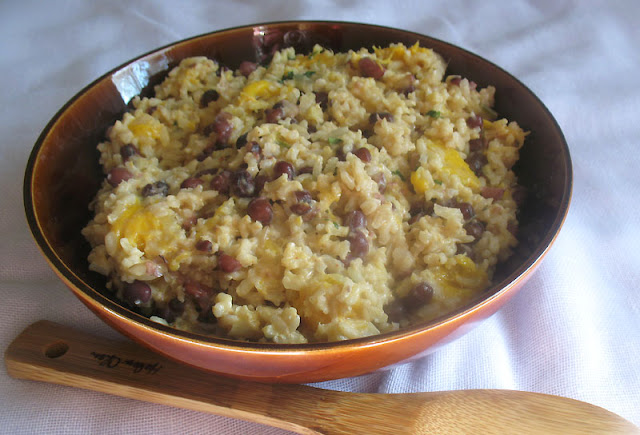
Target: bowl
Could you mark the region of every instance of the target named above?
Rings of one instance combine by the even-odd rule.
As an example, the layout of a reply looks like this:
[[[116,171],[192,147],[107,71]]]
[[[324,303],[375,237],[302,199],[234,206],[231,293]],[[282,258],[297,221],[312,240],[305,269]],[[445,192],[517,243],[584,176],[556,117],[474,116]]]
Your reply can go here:
[[[115,68],[80,91],[50,121],[36,142],[27,164],[24,183],[24,203],[29,226],[35,240],[53,270],[83,303],[109,325],[134,340],[164,355],[190,365],[227,376],[255,381],[300,383],[321,381],[359,375],[430,352],[459,336],[494,313],[521,288],[553,243],[563,223],[569,206],[572,188],[572,169],[568,147],[559,126],[542,102],[523,84],[499,67],[463,49],[430,37],[402,30],[365,24],[341,22],[298,21],[258,24],[223,30],[191,38],[157,49]],[[473,80],[480,86],[493,85],[496,89],[496,109],[530,132],[514,170],[529,193],[520,211],[519,246],[514,256],[496,271],[494,283],[468,304],[443,317],[397,331],[369,337],[336,342],[282,345],[278,344],[244,342],[184,332],[155,322],[126,308],[112,298],[104,277],[89,270],[87,258],[90,247],[79,232],[91,218],[88,205],[96,193],[104,176],[98,163],[97,143],[103,140],[107,127],[120,118],[135,95],[145,95],[183,58],[199,55],[213,58],[234,69],[244,60],[261,61],[279,47],[294,46],[297,52],[310,50],[316,42],[337,51],[387,45],[393,41],[411,45],[417,42],[440,53],[448,61],[447,74],[458,74]]]

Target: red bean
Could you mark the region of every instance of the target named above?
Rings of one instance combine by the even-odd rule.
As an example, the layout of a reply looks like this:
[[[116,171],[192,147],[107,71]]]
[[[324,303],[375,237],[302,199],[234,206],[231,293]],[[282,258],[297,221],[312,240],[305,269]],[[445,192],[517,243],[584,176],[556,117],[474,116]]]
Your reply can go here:
[[[218,174],[213,177],[210,182],[210,187],[215,190],[222,194],[228,194],[230,186],[231,172],[226,170]]]
[[[305,222],[309,222],[313,220],[317,215],[319,211],[318,210],[317,208],[312,206],[310,210],[303,215],[302,216],[302,220]]]
[[[133,306],[137,307],[145,304],[149,302],[151,298],[152,290],[147,283],[137,280],[132,283],[126,283],[123,292],[123,299],[128,303]]]
[[[237,138],[236,143],[236,148],[238,149],[246,145],[247,143],[247,139],[248,133],[244,133]]]
[[[407,223],[412,224],[416,222],[425,215],[430,215],[433,211],[433,202],[428,202],[426,203],[421,203],[412,205],[410,209],[409,213],[411,217]]]
[[[255,183],[253,178],[249,172],[245,170],[241,170],[234,173],[231,178],[231,189],[234,194],[241,197],[249,197],[254,195],[255,191]]]
[[[363,77],[371,77],[377,80],[383,77],[385,71],[379,64],[370,58],[366,57],[359,59],[358,66]]]
[[[239,66],[239,71],[243,76],[248,77],[251,73],[257,69],[257,64],[253,62],[247,61],[243,61]]]
[[[301,168],[300,168],[298,172],[300,174],[312,174],[313,172],[313,167],[311,166],[305,166]]]
[[[231,122],[232,115],[226,112],[222,112],[217,115],[213,125],[213,129],[217,136],[217,143],[222,144],[227,144],[233,130],[233,125]]]
[[[483,118],[479,115],[469,117],[466,121],[467,125],[470,128],[481,128],[483,125]]]
[[[177,315],[181,315],[184,311],[185,305],[185,303],[176,298],[174,298],[169,301],[168,306],[171,310],[171,311]]]
[[[204,184],[204,182],[202,179],[193,177],[189,177],[182,182],[180,187],[186,189],[192,189]]]
[[[378,187],[379,193],[383,194],[386,191],[387,183],[386,177],[384,173],[380,172],[373,175],[372,178],[378,185]]]
[[[460,78],[462,77],[454,77],[450,79],[449,82],[452,85],[459,86],[460,83],[462,79]]]
[[[165,306],[165,307],[158,309],[155,311],[155,315],[164,319],[167,323],[171,323],[175,322],[176,318],[176,315],[172,312],[168,306]]]
[[[353,210],[346,215],[344,219],[344,225],[349,226],[350,230],[353,231],[362,228],[366,227],[367,223],[366,217],[362,211],[358,210]]]
[[[329,101],[328,94],[327,92],[317,91],[319,92],[315,92],[315,99],[317,104],[319,104],[323,111],[327,111]]]
[[[276,123],[281,119],[284,117],[284,109],[280,107],[278,108],[265,109],[265,121],[268,123]]]
[[[200,162],[205,160],[207,158],[212,154],[216,147],[212,145],[205,147],[205,149],[195,158]]]
[[[486,148],[486,144],[484,140],[481,138],[476,138],[478,139],[473,139],[469,141],[469,148],[470,152],[475,152],[484,150]]]
[[[169,185],[163,181],[159,181],[155,183],[150,183],[144,186],[141,192],[142,197],[146,197],[156,195],[167,196],[169,192]]]
[[[306,190],[300,190],[302,191],[298,191],[294,192],[294,195],[297,202],[302,202],[311,203],[312,201],[312,197],[310,193]]]
[[[464,202],[457,204],[457,208],[459,208],[462,213],[464,220],[468,220],[475,216],[475,213],[473,208],[471,204]]]
[[[415,92],[416,89],[414,85],[412,84],[402,90],[401,93],[406,96],[407,96],[412,93]]]
[[[210,89],[206,91],[205,91],[201,97],[200,102],[200,106],[201,108],[205,108],[212,102],[216,102],[219,98],[219,93],[214,89]]]
[[[362,258],[368,253],[369,249],[369,245],[367,240],[363,233],[359,230],[355,230],[350,233],[347,239],[349,240],[350,244],[350,256]]]
[[[165,319],[169,323],[173,323],[177,317],[183,314],[185,303],[174,297],[165,307],[159,310],[157,314],[161,317]]]
[[[249,153],[253,154],[256,159],[260,159],[259,158],[262,152],[262,150],[259,143],[254,141],[251,142],[246,144],[245,148],[247,153]]]
[[[225,273],[232,273],[242,268],[241,263],[235,258],[229,255],[223,253],[219,255],[218,260],[218,267]]]
[[[120,148],[120,152],[123,162],[125,162],[135,155],[139,155],[139,152],[137,148],[132,144],[127,144],[125,145],[124,145]]]
[[[213,245],[211,241],[204,239],[197,241],[195,245],[196,250],[204,252],[211,252],[212,248]]]
[[[200,311],[205,310],[210,306],[210,297],[211,289],[196,281],[191,280],[187,280],[184,284],[184,289],[185,293],[191,297],[196,304],[196,308],[200,310]]]
[[[371,158],[371,154],[369,150],[367,148],[361,147],[354,151],[354,153],[359,159],[365,163],[366,163],[370,162]]]
[[[484,165],[488,163],[486,156],[481,152],[474,152],[469,154],[469,155],[465,161],[469,166],[472,171],[478,176],[482,175],[482,169]]]
[[[206,304],[208,305],[202,307],[199,314],[197,318],[197,321],[204,323],[216,323],[217,319],[213,313],[212,309],[213,305],[210,303]]]
[[[481,188],[480,194],[485,198],[489,199],[498,200],[502,198],[505,191],[505,190],[506,189],[498,187],[486,186]]]
[[[254,194],[258,194],[263,190],[265,185],[271,179],[266,175],[262,174],[258,174],[255,178],[254,181],[255,187]]]
[[[389,321],[394,322],[399,322],[406,317],[406,311],[404,306],[401,301],[396,300],[384,306],[384,310],[388,317]]]
[[[121,182],[126,181],[133,178],[133,174],[125,168],[121,167],[116,167],[111,169],[107,176],[107,181],[111,186],[115,187],[121,183]]]
[[[197,299],[207,297],[208,293],[207,288],[198,282],[190,279],[184,283],[184,290],[186,294],[192,297]]]
[[[482,235],[484,231],[484,226],[481,222],[477,221],[474,220],[466,224],[464,227],[468,235],[472,236],[476,240],[478,240]]]
[[[273,217],[273,212],[272,207],[268,199],[261,197],[252,200],[249,204],[247,210],[249,216],[254,220],[260,222],[264,225],[268,225],[271,221]]]
[[[311,209],[313,200],[311,194],[305,190],[294,192],[296,203],[292,204],[290,208],[292,212],[298,215],[304,215],[308,213]]]
[[[274,166],[274,179],[278,178],[283,174],[287,175],[288,180],[292,180],[295,176],[295,170],[292,164],[288,162],[284,161],[278,161]]]
[[[383,119],[386,119],[388,123],[389,122],[393,122],[395,120],[394,119],[393,115],[388,112],[375,112],[377,113],[372,113],[369,118],[369,123],[373,125],[374,124]]]
[[[194,215],[184,218],[182,225],[182,228],[187,232],[189,232],[194,225],[196,225],[197,221],[197,217]]]
[[[434,289],[428,283],[422,282],[412,288],[404,299],[404,303],[405,307],[409,308],[414,310],[431,302],[434,293]]]
[[[473,249],[469,244],[465,244],[459,243],[456,245],[457,249],[456,254],[459,255],[465,255],[472,259],[473,259]]]

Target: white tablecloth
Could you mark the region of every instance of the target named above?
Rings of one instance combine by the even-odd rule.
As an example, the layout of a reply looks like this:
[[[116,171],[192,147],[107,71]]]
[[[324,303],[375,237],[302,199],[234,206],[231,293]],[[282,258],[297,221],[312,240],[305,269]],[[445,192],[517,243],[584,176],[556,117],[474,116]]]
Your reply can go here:
[[[523,290],[498,313],[459,340],[420,360],[361,377],[322,383],[320,387],[350,391],[392,393],[479,388],[517,389],[565,396],[599,405],[640,425],[640,226],[638,199],[640,188],[640,3],[634,0],[613,2],[543,1],[361,1],[187,1],[19,1],[0,2],[0,73],[3,85],[0,95],[0,237],[0,346],[2,350],[26,325],[43,318],[111,337],[119,336],[88,311],[54,275],[32,241],[25,222],[22,200],[23,173],[27,157],[42,128],[60,107],[80,89],[116,65],[159,46],[195,35],[242,24],[291,19],[333,19],[386,25],[423,33],[459,45],[491,60],[519,78],[543,100],[561,125],[571,149],[575,175],[574,199],[564,228],[553,247]],[[12,379],[0,363],[0,433],[156,433],[277,434],[285,431],[206,414],[171,408],[83,390]]]

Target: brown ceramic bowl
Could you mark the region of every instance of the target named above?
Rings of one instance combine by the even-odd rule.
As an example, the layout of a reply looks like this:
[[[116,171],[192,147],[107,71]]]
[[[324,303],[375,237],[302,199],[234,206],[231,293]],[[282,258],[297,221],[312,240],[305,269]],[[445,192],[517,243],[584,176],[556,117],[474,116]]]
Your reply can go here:
[[[287,22],[254,25],[226,30],[191,38],[148,53],[112,70],[81,91],[56,114],[38,138],[27,165],[24,186],[24,200],[27,218],[35,240],[53,269],[78,298],[107,323],[138,342],[179,361],[228,376],[267,382],[312,382],[363,374],[432,350],[467,331],[470,327],[491,315],[519,290],[550,247],[562,225],[568,209],[572,186],[572,171],[568,147],[559,126],[540,100],[519,81],[497,66],[465,50],[423,35],[395,29],[362,24],[335,22]],[[260,60],[276,48],[291,45],[304,52],[317,42],[336,51],[400,42],[411,45],[417,42],[440,53],[448,62],[448,74],[459,74],[475,81],[479,86],[494,85],[497,89],[496,110],[531,132],[522,150],[520,163],[514,168],[529,194],[520,214],[520,247],[515,257],[497,271],[495,283],[469,304],[444,317],[397,332],[341,342],[294,345],[257,344],[192,334],[161,325],[131,311],[112,299],[105,287],[105,278],[88,270],[87,255],[90,249],[79,232],[90,219],[88,206],[103,178],[95,145],[104,138],[106,128],[122,115],[133,95],[147,92],[166,75],[167,71],[185,57],[199,55],[211,57],[234,69],[243,60]]]

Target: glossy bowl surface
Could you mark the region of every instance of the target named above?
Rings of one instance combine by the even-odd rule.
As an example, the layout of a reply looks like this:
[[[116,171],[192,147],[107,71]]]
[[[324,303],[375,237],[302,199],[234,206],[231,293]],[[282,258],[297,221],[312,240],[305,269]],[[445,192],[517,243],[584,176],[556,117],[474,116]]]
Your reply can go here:
[[[519,81],[497,66],[465,50],[427,36],[391,28],[345,22],[283,22],[251,25],[202,35],[158,49],[117,67],[83,89],[53,117],[35,144],[26,169],[24,184],[24,203],[28,222],[34,238],[52,268],[78,298],[107,323],[138,342],[172,358],[197,367],[232,377],[268,382],[313,382],[363,374],[434,349],[467,331],[472,326],[491,315],[520,288],[548,250],[561,228],[569,206],[572,187],[572,169],[568,147],[559,126],[541,101]],[[515,257],[497,271],[495,283],[472,302],[447,316],[397,332],[342,342],[295,345],[257,344],[192,334],[161,325],[129,310],[113,300],[103,277],[88,270],[87,258],[89,247],[79,232],[91,218],[88,206],[104,176],[98,163],[97,143],[103,140],[107,127],[121,117],[132,97],[138,94],[146,95],[182,58],[198,55],[208,56],[233,69],[243,60],[264,60],[273,50],[292,45],[300,52],[309,51],[316,42],[336,51],[386,45],[394,41],[411,45],[417,41],[439,53],[448,61],[447,74],[459,74],[476,82],[480,86],[496,86],[496,111],[531,132],[521,152],[521,159],[514,169],[529,193],[520,214],[519,247]]]

